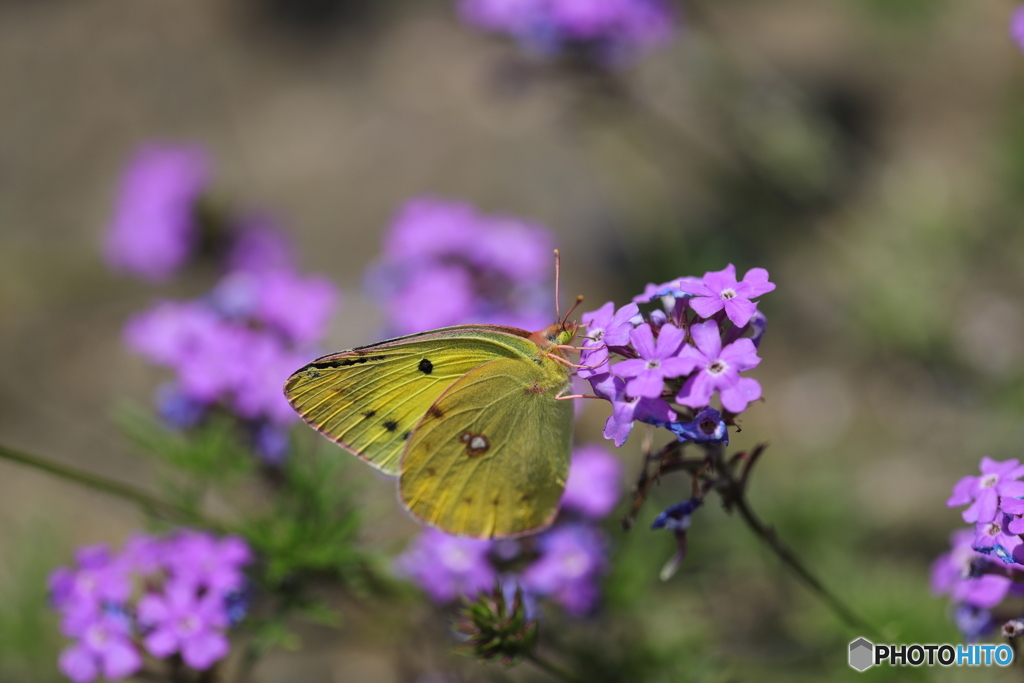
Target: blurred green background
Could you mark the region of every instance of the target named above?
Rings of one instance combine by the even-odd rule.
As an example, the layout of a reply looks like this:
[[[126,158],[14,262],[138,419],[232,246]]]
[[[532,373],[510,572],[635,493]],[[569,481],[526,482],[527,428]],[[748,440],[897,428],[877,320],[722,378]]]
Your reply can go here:
[[[1013,2],[933,0],[693,0],[684,4],[685,29],[676,41],[621,73],[618,91],[521,57],[514,45],[461,27],[446,0],[210,0],[202,4],[157,0],[0,0],[0,441],[144,485],[152,475],[112,419],[124,404],[146,404],[161,375],[121,346],[121,324],[158,296],[158,290],[109,274],[98,250],[121,165],[136,144],[149,139],[200,141],[213,149],[224,196],[278,213],[293,231],[305,267],[331,276],[346,292],[328,346],[339,349],[374,340],[381,318],[359,287],[393,212],[409,196],[431,192],[541,221],[557,234],[563,256],[563,292],[623,303],[646,283],[723,267],[767,267],[779,288],[762,300],[771,324],[756,372],[766,400],[748,409],[734,449],[771,442],[751,487],[754,505],[829,586],[896,642],[958,642],[945,601],[928,593],[928,567],[961,519],[943,504],[955,480],[976,470],[979,457],[1021,457],[1024,405],[1024,57],[1007,36]],[[697,514],[685,567],[667,584],[656,579],[673,542],[644,528],[659,508],[686,496],[685,479],[666,480],[630,535],[610,526],[617,548],[601,625],[555,620],[542,634],[591,662],[593,681],[603,670],[586,644],[600,629],[611,671],[657,681],[1009,680],[1015,671],[882,668],[859,675],[846,666],[846,644],[856,637],[798,584],[740,523],[712,507]],[[119,542],[143,521],[131,506],[0,462],[0,681],[52,681],[61,639],[45,603],[44,575],[82,543]],[[390,624],[428,619],[381,604],[352,607],[340,629],[308,629],[303,650],[269,657],[254,673],[258,682],[409,681],[402,658],[423,656],[424,642],[395,639]],[[391,483],[353,466],[373,519],[363,541],[394,551],[417,528],[396,509]],[[549,680],[524,666],[507,673],[448,655],[443,634],[432,634],[437,669],[463,672],[448,680]],[[581,438],[598,439],[607,408],[588,404]],[[166,296],[201,293],[213,275],[196,271]],[[639,468],[637,436],[621,451],[631,478]]]

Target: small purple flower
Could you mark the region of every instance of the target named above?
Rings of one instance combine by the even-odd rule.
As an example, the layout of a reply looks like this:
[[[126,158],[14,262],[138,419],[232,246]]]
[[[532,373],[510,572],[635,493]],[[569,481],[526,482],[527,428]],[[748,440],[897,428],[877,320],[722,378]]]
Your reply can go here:
[[[621,462],[598,444],[580,446],[574,450],[567,482],[561,502],[562,509],[577,511],[594,520],[602,519],[612,511],[617,503],[621,493],[621,481],[623,470]]]
[[[706,406],[697,413],[692,421],[686,422],[674,422],[663,425],[675,434],[680,441],[691,441],[695,443],[728,443],[729,438],[727,426],[718,410]]]
[[[265,463],[272,466],[281,466],[287,458],[290,450],[290,440],[288,431],[283,429],[271,423],[263,423],[257,426],[253,438],[255,448],[261,459]]]
[[[466,23],[486,31],[508,34],[517,39],[526,49],[544,54],[555,54],[565,46],[595,47],[597,51],[593,56],[602,61],[613,63],[668,40],[673,32],[673,19],[668,5],[660,0],[461,0],[459,7],[461,17]]]
[[[707,318],[724,309],[728,318],[738,327],[746,325],[756,310],[756,303],[750,300],[775,289],[775,285],[768,281],[768,272],[762,268],[754,268],[747,271],[742,282],[737,282],[735,267],[730,263],[724,270],[706,273],[700,285],[689,283],[681,283],[681,289],[694,295],[689,302],[691,308],[703,318]]]
[[[124,173],[113,217],[105,238],[104,252],[111,268],[153,281],[164,281],[185,263],[197,241],[195,211],[196,203],[210,183],[211,163],[206,151],[200,146],[166,145],[151,143],[138,148]]]
[[[439,265],[420,269],[409,277],[404,288],[387,301],[387,315],[397,329],[403,332],[421,331],[466,322],[471,319],[478,306],[473,279],[467,270],[456,266]]]
[[[88,683],[100,676],[113,680],[125,678],[137,672],[142,666],[142,658],[131,642],[131,629],[128,619],[121,614],[105,612],[96,612],[92,619],[80,621],[78,627],[65,634],[79,639],[76,643],[65,649],[60,656],[59,665],[61,671],[76,683]]]
[[[587,525],[570,524],[553,528],[538,537],[538,547],[541,553],[540,558],[523,573],[522,584],[536,594],[552,597],[572,616],[584,616],[592,612],[600,599],[600,581],[607,564],[607,540],[599,529]]]
[[[643,324],[629,332],[631,343],[641,358],[624,360],[610,368],[613,374],[627,379],[626,390],[627,395],[644,398],[659,398],[663,392],[665,379],[684,376],[694,368],[693,362],[678,356],[686,332],[670,324],[663,325],[656,340],[650,324]]]
[[[551,271],[554,240],[550,232],[535,223],[508,216],[481,214],[468,204],[426,197],[411,200],[399,211],[386,238],[383,258],[366,274],[367,289],[384,304],[389,330],[395,334],[406,334],[439,327],[473,322],[503,324],[532,329],[542,327],[549,322],[551,296],[545,285],[545,274]]]
[[[975,643],[995,630],[996,624],[989,610],[980,608],[967,604],[960,604],[955,608],[953,619],[956,626],[967,643]]]
[[[241,271],[270,271],[293,270],[295,261],[291,242],[270,217],[263,214],[258,214],[244,217],[237,228],[226,260],[226,268],[228,272]]]
[[[651,283],[647,284],[643,293],[634,297],[632,302],[639,303],[649,303],[653,301],[664,297],[683,298],[688,298],[694,296],[688,291],[702,285],[701,279],[693,277],[683,277],[661,284],[655,284]]]
[[[965,604],[984,609],[989,609],[999,604],[1006,596],[1010,589],[1012,581],[1006,577],[988,574],[976,578],[971,576],[972,561],[976,558],[984,558],[984,555],[974,550],[972,546],[975,534],[969,530],[958,530],[951,535],[951,551],[940,556],[932,565],[931,574],[931,583],[932,591],[937,594],[948,594],[955,604]]]
[[[612,403],[612,415],[607,419],[603,433],[604,438],[614,441],[617,448],[624,444],[632,430],[635,421],[648,422],[652,424],[675,422],[678,418],[667,402],[659,398],[652,399],[627,396],[625,380],[611,374],[589,378],[596,395],[606,399]]]
[[[1005,563],[1018,563],[1017,557],[1024,554],[1024,548],[1018,551],[1022,544],[1021,539],[1007,528],[1011,520],[1009,515],[1003,514],[989,522],[977,522],[974,541],[972,546],[974,550],[986,554],[994,554]]]
[[[1024,497],[1024,482],[1019,481],[1024,475],[1024,468],[1017,459],[998,462],[984,456],[980,462],[981,476],[968,476],[963,478],[954,486],[952,496],[947,500],[946,507],[955,507],[967,504],[971,505],[961,514],[965,522],[972,523],[990,522],[996,519],[1000,497],[1009,498],[1017,498]],[[1012,504],[1011,509],[1006,511],[1012,513]]]
[[[168,553],[166,561],[169,570],[179,585],[192,587],[194,591],[202,590],[221,596],[242,589],[246,583],[243,568],[252,561],[252,553],[245,541],[236,536],[216,537],[208,533],[193,531],[183,531],[173,541],[173,551]]]
[[[609,347],[623,347],[629,345],[630,333],[633,328],[632,319],[639,314],[639,307],[631,302],[616,311],[613,302],[609,301],[596,311],[585,313],[581,316],[582,324],[588,329],[583,340],[580,362],[581,367],[577,374],[584,379],[608,372],[607,364],[609,360]]]
[[[228,625],[223,594],[213,591],[200,596],[193,585],[172,580],[165,586],[162,594],[146,594],[138,603],[138,620],[148,631],[144,638],[145,647],[154,657],[165,658],[175,653],[180,653],[185,663],[194,670],[205,670],[228,654],[229,644],[224,632]]]
[[[186,429],[194,427],[200,423],[207,412],[208,405],[193,398],[174,385],[165,383],[159,386],[156,392],[155,401],[158,414],[170,426],[180,429]]]
[[[1020,5],[1014,11],[1011,16],[1009,27],[1010,36],[1019,49],[1024,50],[1024,5]]]
[[[688,529],[692,522],[691,515],[702,505],[702,501],[697,498],[692,498],[671,506],[660,513],[651,525],[651,529],[659,529],[663,528],[674,531],[684,530]]]
[[[455,537],[433,529],[426,529],[394,563],[397,574],[414,580],[436,603],[447,603],[461,596],[471,598],[481,591],[486,591],[494,585],[497,573],[489,561],[488,556],[492,544],[487,541]]]
[[[722,407],[735,414],[742,412],[750,402],[761,397],[761,386],[756,380],[740,377],[739,373],[755,367],[761,362],[750,339],[740,339],[723,348],[717,322],[707,321],[690,326],[690,333],[697,347],[686,345],[679,356],[682,363],[689,363],[682,375],[697,368],[697,373],[689,377],[675,399],[680,404],[695,408],[708,406],[714,391],[720,392]]]

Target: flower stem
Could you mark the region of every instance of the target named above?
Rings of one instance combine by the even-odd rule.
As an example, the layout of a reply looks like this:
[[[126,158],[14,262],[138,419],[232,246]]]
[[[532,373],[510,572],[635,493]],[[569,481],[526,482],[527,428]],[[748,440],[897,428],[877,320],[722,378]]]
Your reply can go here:
[[[206,520],[199,515],[180,506],[158,498],[143,490],[84,470],[54,462],[42,457],[11,448],[0,443],[0,459],[5,459],[76,483],[100,492],[132,502],[147,510],[191,523],[196,523],[214,529],[219,529],[223,526]]]
[[[877,638],[883,637],[879,631],[857,615],[816,577],[789,548],[780,541],[772,528],[764,524],[751,508],[744,493],[733,491],[734,495],[730,497],[730,502],[737,510],[748,526],[807,586],[823,600],[840,619],[850,626]]]
[[[534,653],[530,653],[524,657],[539,668],[553,676],[568,683],[582,683],[582,679],[566,669]]]

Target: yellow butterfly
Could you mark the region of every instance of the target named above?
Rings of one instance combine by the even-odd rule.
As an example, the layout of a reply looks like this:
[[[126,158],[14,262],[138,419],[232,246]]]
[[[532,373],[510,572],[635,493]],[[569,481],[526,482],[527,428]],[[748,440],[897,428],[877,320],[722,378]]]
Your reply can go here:
[[[332,440],[386,474],[399,476],[400,499],[410,512],[425,523],[452,534],[477,538],[502,538],[528,534],[547,527],[555,517],[568,473],[573,423],[573,402],[558,399],[569,390],[572,366],[562,351],[574,338],[578,324],[562,321],[535,333],[498,325],[461,325],[402,337],[321,357],[292,374],[285,386],[285,396],[305,421]]]

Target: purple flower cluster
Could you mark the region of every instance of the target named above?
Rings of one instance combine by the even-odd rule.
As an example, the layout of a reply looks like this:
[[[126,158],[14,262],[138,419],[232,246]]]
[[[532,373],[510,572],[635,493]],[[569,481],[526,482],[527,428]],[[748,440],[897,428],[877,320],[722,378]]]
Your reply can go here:
[[[163,301],[128,322],[124,335],[128,346],[155,364],[174,370],[174,381],[157,389],[156,407],[167,422],[178,427],[195,427],[213,407],[225,409],[243,419],[260,454],[274,464],[287,455],[288,439],[284,427],[298,419],[279,390],[292,371],[316,354],[339,296],[335,287],[323,277],[300,275],[295,265],[291,244],[269,216],[258,214],[236,216],[226,211],[215,222],[202,228],[217,233],[225,274],[210,294],[192,301]],[[207,150],[197,145],[176,146],[151,143],[140,148],[125,171],[112,224],[105,238],[105,252],[111,267],[151,280],[165,280],[184,264],[200,240],[197,207],[210,182],[211,164]]]
[[[76,555],[76,566],[58,568],[49,578],[52,607],[60,614],[62,632],[75,641],[60,656],[59,667],[75,683],[86,683],[100,677],[120,680],[142,669],[142,651],[161,659],[176,655],[191,669],[204,670],[225,657],[230,649],[226,631],[245,615],[238,599],[247,585],[243,569],[253,559],[246,543],[237,537],[217,538],[204,532],[184,531],[168,537],[137,536],[129,540],[120,554],[114,554],[105,546],[82,547]]]
[[[259,451],[269,462],[278,462],[287,454],[288,440],[284,428],[297,418],[279,389],[291,372],[316,354],[338,299],[336,288],[324,277],[302,275],[296,270],[289,241],[263,216],[253,216],[236,225],[225,261],[227,272],[208,295],[191,301],[162,301],[129,321],[125,330],[126,345],[153,363],[174,370],[175,380],[157,391],[157,406],[165,420],[178,427],[194,427],[215,405],[243,418]]]
[[[932,567],[932,588],[937,594],[948,594],[957,608],[957,622],[967,637],[976,638],[996,625],[988,617],[988,611],[1000,603],[1013,588],[1011,579],[1001,573],[978,572],[978,566],[986,560],[1013,571],[1024,565],[1024,483],[1024,466],[1016,459],[1000,462],[984,457],[980,464],[980,476],[967,476],[957,482],[947,503],[948,508],[968,505],[961,517],[974,528],[957,531],[951,537],[951,550],[936,560]]]
[[[383,304],[390,334],[401,335],[467,322],[506,324],[534,331],[549,323],[551,305],[547,287],[548,275],[552,270],[554,241],[551,233],[541,226],[513,217],[481,214],[468,204],[425,197],[408,201],[398,213],[386,237],[383,257],[367,276],[368,288]]]
[[[506,588],[517,585],[524,591],[528,608],[541,596],[551,599],[571,615],[580,617],[591,613],[600,602],[600,581],[607,568],[608,541],[596,522],[610,514],[620,495],[622,468],[617,459],[598,445],[586,445],[575,450],[558,520],[552,528],[532,538],[521,540],[485,541],[454,537],[432,529],[421,534],[395,562],[396,572],[418,583],[433,601],[444,604],[463,596],[470,598],[493,587],[495,581],[501,579]]]
[[[636,420],[667,428],[683,440],[699,442],[727,441],[725,419],[709,404],[717,393],[722,409],[735,416],[761,396],[760,383],[739,373],[755,368],[761,362],[756,352],[767,323],[753,299],[776,288],[763,268],[750,269],[739,282],[733,264],[723,270],[706,273],[702,279],[685,277],[659,285],[652,284],[631,303],[618,309],[610,302],[581,318],[587,328],[578,374],[589,381],[596,395],[610,401],[614,409],[605,426],[604,435],[619,447],[626,441]],[[640,304],[661,303],[648,313],[641,312]]]
[[[183,266],[199,241],[197,206],[211,179],[211,162],[204,148],[193,145],[175,145],[151,143],[143,146],[136,151],[123,174],[114,212],[105,237],[104,252],[109,265],[116,270],[152,281],[164,281]]]
[[[556,54],[567,48],[591,48],[600,61],[613,63],[668,41],[674,33],[674,16],[665,0],[460,0],[459,13],[466,23],[484,31],[510,35],[528,50],[545,54]]]

